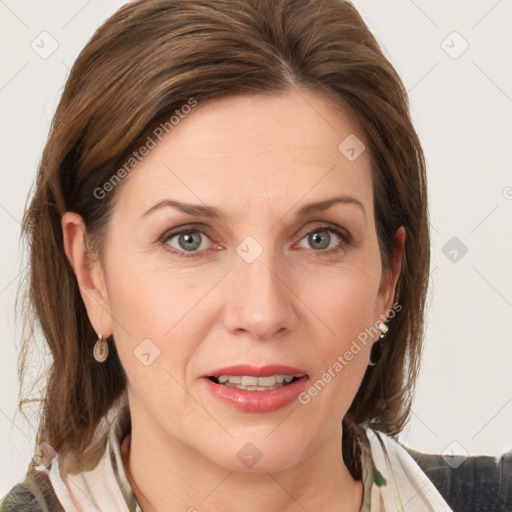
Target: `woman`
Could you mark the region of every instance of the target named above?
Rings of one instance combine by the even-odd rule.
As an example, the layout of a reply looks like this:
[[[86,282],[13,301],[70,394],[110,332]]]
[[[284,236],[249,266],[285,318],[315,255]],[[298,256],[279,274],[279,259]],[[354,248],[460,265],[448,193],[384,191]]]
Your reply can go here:
[[[429,264],[429,239],[425,168],[421,147],[410,120],[404,86],[352,4],[335,0],[138,0],[125,5],[96,32],[75,63],[62,96],[40,166],[35,194],[24,218],[23,230],[30,243],[30,313],[39,323],[53,357],[34,456],[24,481],[4,499],[2,510],[104,511],[325,510],[347,511],[452,510],[433,483],[396,439],[408,419],[420,359]]]

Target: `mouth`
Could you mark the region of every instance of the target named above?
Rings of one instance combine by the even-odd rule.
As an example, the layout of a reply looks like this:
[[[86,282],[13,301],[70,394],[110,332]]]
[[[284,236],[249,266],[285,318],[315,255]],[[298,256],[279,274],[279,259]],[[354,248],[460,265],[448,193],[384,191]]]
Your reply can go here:
[[[278,374],[270,376],[260,377],[249,375],[237,376],[239,375],[221,375],[218,377],[210,376],[207,378],[216,384],[247,391],[267,391],[277,389],[288,386],[299,378],[294,376]]]
[[[306,388],[309,377],[303,370],[289,366],[281,365],[269,365],[262,367],[257,367],[250,365],[238,365],[215,370],[201,376],[209,393],[224,403],[234,407],[243,412],[271,412],[293,403],[299,394]]]

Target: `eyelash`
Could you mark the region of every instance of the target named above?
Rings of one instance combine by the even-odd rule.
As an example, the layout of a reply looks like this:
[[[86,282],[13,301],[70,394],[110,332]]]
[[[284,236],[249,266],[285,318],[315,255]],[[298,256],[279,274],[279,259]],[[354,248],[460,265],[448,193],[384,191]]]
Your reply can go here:
[[[184,229],[182,228],[165,232],[159,239],[158,241],[164,248],[166,250],[177,256],[188,258],[200,257],[204,251],[196,252],[177,251],[175,248],[170,248],[167,242],[171,239],[178,235],[198,232],[206,236],[211,239],[203,230],[205,226],[196,225],[192,225]],[[326,232],[333,233],[342,239],[339,246],[324,250],[313,251],[318,257],[333,256],[344,250],[345,246],[350,244],[352,240],[351,235],[338,228],[335,225],[327,224],[325,225],[318,226],[304,234],[301,240],[311,234],[324,231]]]

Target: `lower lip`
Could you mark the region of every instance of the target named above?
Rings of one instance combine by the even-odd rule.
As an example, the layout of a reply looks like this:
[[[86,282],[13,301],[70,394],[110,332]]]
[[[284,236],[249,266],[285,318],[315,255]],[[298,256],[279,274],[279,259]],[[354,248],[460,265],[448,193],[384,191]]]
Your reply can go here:
[[[244,390],[215,383],[208,378],[202,379],[210,392],[213,396],[243,412],[272,412],[288,405],[296,400],[299,394],[305,390],[308,377],[304,376],[299,378],[287,385],[273,390],[253,391]]]

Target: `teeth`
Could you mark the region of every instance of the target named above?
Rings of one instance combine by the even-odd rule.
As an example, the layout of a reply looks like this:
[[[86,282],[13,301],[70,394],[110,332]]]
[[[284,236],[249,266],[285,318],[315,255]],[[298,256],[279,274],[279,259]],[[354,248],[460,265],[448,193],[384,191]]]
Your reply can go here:
[[[262,390],[280,387],[285,383],[290,383],[294,378],[293,376],[285,375],[276,375],[264,377],[248,376],[236,376],[222,375],[218,377],[218,382],[229,386],[230,387],[236,387],[240,389],[253,390]]]
[[[241,379],[241,384],[244,386],[257,386],[258,384],[258,379],[257,377],[249,376],[242,376]]]
[[[257,385],[260,386],[271,386],[275,385],[278,382],[277,377],[279,376],[270,376],[266,377],[259,377],[257,380]],[[241,383],[244,384],[244,382]]]

